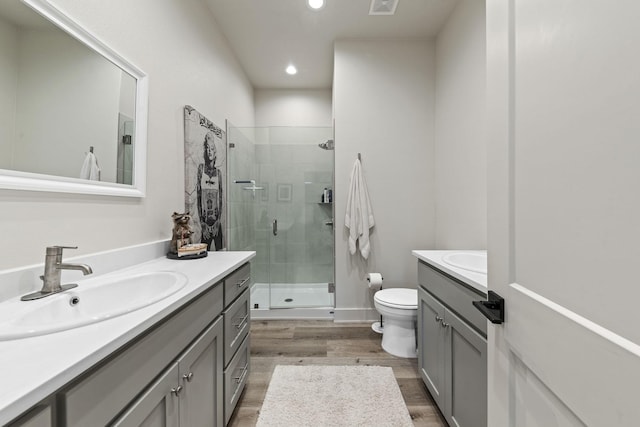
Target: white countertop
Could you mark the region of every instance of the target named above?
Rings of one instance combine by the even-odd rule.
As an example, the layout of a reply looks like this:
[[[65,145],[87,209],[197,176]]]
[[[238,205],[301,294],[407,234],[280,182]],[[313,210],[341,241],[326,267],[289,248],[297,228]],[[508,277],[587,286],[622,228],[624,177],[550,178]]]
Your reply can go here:
[[[190,279],[184,288],[163,300],[128,314],[78,328],[35,337],[0,342],[0,425],[4,425],[66,384],[142,332],[181,306],[209,285],[222,279],[228,274],[255,256],[255,251],[239,252],[210,252],[207,258],[192,260],[172,260],[162,257],[113,272],[119,274],[169,270],[183,273]]]
[[[477,290],[483,293],[487,294],[487,275],[455,267],[448,264],[441,259],[448,254],[463,252],[485,254],[487,252],[483,250],[413,250],[411,253],[419,259],[441,271],[467,284]]]

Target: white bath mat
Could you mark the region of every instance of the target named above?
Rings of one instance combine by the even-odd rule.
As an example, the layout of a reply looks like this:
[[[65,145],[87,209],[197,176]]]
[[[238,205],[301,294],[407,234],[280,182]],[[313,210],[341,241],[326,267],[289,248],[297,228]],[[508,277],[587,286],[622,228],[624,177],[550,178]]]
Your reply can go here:
[[[391,368],[375,366],[287,366],[277,365],[271,380],[258,418],[257,427],[305,427],[348,426],[406,427],[414,426]]]

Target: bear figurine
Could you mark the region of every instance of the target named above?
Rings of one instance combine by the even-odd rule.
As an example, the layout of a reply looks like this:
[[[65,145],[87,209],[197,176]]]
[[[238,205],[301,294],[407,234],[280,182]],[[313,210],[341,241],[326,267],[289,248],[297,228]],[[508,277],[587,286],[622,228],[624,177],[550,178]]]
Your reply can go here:
[[[192,243],[191,235],[192,235],[190,224],[191,217],[189,212],[182,213],[174,212],[171,216],[173,220],[174,224],[172,235],[172,239],[170,243],[170,252],[177,254],[179,248],[188,245]]]

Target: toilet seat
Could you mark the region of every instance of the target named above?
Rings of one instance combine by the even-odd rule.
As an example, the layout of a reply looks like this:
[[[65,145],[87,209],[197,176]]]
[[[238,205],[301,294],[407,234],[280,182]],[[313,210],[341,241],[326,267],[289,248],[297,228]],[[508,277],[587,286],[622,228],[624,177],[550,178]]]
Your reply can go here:
[[[380,304],[387,307],[408,310],[417,310],[417,289],[399,288],[390,288],[381,290],[375,293],[374,300]]]

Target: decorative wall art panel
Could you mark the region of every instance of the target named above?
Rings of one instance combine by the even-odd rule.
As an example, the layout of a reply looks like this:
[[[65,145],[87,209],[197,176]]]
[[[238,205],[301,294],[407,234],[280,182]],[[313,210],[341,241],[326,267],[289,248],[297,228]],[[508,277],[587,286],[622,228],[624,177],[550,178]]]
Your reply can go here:
[[[227,244],[225,233],[227,223],[225,198],[226,192],[227,160],[227,147],[226,132],[217,126],[191,106],[185,106],[184,110],[185,124],[185,209],[192,214],[192,239],[194,243],[200,242],[208,244],[208,250],[215,251],[225,249]]]

